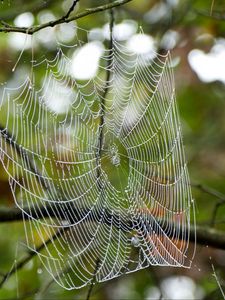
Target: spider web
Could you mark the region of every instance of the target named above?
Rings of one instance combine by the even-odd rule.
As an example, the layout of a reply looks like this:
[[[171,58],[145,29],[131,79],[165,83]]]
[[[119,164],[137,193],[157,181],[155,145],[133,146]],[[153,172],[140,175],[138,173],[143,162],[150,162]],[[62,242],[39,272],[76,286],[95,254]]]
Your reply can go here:
[[[173,71],[169,52],[164,55],[151,51],[146,55],[134,53],[123,43],[113,39],[113,49],[103,49],[99,59],[97,74],[88,80],[77,80],[71,74],[72,54],[75,49],[79,49],[83,44],[79,37],[81,29],[77,29],[76,44],[68,46],[57,43],[57,51],[52,59],[45,58],[39,61],[32,60],[31,72],[26,72],[26,77],[19,86],[13,88],[5,87],[0,107],[1,121],[5,124],[1,131],[0,148],[1,160],[8,175],[11,189],[17,206],[23,211],[26,240],[30,250],[35,252],[53,278],[63,287],[67,289],[80,288],[95,281],[102,282],[152,265],[189,267],[193,256],[189,254],[190,216],[193,205],[175,96]],[[60,97],[66,105],[66,111],[58,113],[52,109],[52,102]],[[42,251],[37,251],[42,244]]]

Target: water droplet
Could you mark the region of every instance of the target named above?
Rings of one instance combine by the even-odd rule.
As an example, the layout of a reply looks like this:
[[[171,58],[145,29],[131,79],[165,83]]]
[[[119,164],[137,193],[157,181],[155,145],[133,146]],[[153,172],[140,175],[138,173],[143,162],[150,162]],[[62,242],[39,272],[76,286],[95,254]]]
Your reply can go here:
[[[42,274],[43,272],[44,271],[40,268],[38,268],[37,271],[38,274]]]
[[[118,166],[120,163],[120,159],[118,155],[114,155],[116,156],[113,156],[111,160],[112,160],[113,165]]]
[[[133,236],[131,239],[131,243],[134,247],[138,247],[140,242],[138,237],[137,236]]]
[[[112,145],[109,152],[110,152],[111,160],[112,164],[116,166],[119,166],[120,164],[120,157],[118,151],[118,149],[116,145]]]

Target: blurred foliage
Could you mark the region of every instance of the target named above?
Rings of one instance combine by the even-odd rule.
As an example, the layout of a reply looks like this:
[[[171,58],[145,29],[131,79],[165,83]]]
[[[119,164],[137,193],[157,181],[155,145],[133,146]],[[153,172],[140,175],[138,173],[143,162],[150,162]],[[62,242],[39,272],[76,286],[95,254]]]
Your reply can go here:
[[[225,20],[217,20],[210,16],[211,13],[212,0],[166,0],[162,1],[146,0],[134,0],[125,6],[116,9],[116,24],[126,19],[135,20],[143,29],[145,33],[153,36],[159,44],[165,34],[172,30],[179,34],[178,40],[172,50],[172,57],[178,61],[175,67],[175,77],[177,89],[177,98],[183,130],[183,135],[191,180],[194,183],[200,183],[218,190],[221,194],[225,194],[225,95],[225,85],[220,81],[208,83],[202,82],[191,68],[188,62],[188,55],[192,49],[200,49],[207,53],[219,38],[223,38],[225,30]],[[203,299],[205,294],[207,299],[222,299],[217,282],[213,276],[211,265],[212,262],[218,272],[218,277],[223,285],[225,276],[225,255],[224,251],[204,247],[197,246],[197,252],[191,270],[160,267],[154,267],[96,286],[92,295],[93,299],[143,299],[150,296],[150,289],[154,286],[159,287],[163,280],[175,275],[184,275],[190,277],[202,291],[201,296],[193,296],[193,299]],[[0,291],[0,299],[74,299],[85,299],[88,288],[76,291],[65,291],[54,283],[49,282],[50,278],[41,267],[38,259],[34,259],[8,280]],[[22,223],[0,224],[0,275],[6,272],[25,255],[27,251],[24,245],[24,232]],[[35,25],[39,22],[40,12],[47,11],[53,13],[57,18],[63,15],[70,1],[61,2],[52,0],[39,1],[17,0],[2,0],[0,4],[0,18],[12,24],[17,16],[21,13],[30,11],[34,14]],[[12,69],[19,54],[9,43],[10,34],[0,33],[0,82],[11,81]],[[197,223],[204,224],[209,224],[214,206],[218,199],[194,187],[193,194],[196,201],[196,215]],[[1,165],[0,168],[0,206],[13,206],[14,204],[8,184],[8,179]],[[87,29],[103,26],[108,20],[108,15],[105,11],[79,20],[78,26]],[[152,23],[147,16],[153,9],[160,9],[159,5],[166,5],[171,8]],[[105,4],[107,0],[82,0],[79,6],[80,10]],[[215,227],[225,231],[225,205],[220,207]],[[225,16],[224,0],[215,0],[212,11]],[[44,52],[54,56],[54,51],[41,46],[36,50],[36,56]],[[30,58],[29,54],[25,52],[24,65],[29,68]],[[4,116],[0,116],[0,123],[4,120]],[[40,67],[40,79],[43,71]]]

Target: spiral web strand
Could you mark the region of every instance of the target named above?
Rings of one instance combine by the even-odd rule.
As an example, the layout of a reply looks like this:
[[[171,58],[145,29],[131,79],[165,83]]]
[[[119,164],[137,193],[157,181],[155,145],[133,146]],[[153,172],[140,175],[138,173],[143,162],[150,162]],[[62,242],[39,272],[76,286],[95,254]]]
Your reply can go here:
[[[29,249],[35,251],[47,270],[60,285],[67,289],[79,288],[92,283],[95,276],[95,282],[102,282],[152,265],[190,267],[192,256],[188,257],[189,242],[190,216],[193,206],[187,169],[181,135],[181,131],[175,97],[173,72],[169,53],[163,55],[151,52],[146,55],[135,53],[128,49],[125,43],[113,40],[113,48],[108,50],[104,49],[100,58],[97,74],[90,80],[76,80],[71,75],[71,51],[83,45],[77,34],[77,43],[73,46],[58,45],[58,49],[54,59],[32,60],[32,70],[18,87],[14,88],[5,87],[0,108],[1,119],[5,128],[1,129],[0,148],[1,160],[9,177],[10,186],[17,206],[23,211],[26,238]],[[51,109],[51,103],[58,96],[68,104],[63,114],[55,112]],[[44,75],[40,80],[36,74],[44,69]],[[40,252],[36,249],[44,243],[44,250]],[[106,72],[111,72],[107,83]],[[13,138],[8,137],[9,131]]]

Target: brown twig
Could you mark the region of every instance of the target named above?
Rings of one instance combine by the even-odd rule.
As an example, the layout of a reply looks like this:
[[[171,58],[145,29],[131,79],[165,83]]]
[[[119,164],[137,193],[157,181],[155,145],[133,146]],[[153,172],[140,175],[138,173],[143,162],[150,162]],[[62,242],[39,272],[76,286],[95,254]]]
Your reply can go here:
[[[32,26],[30,27],[20,27],[12,26],[3,22],[5,23],[0,22],[4,25],[1,29],[0,27],[0,32],[6,32],[4,33],[13,32],[17,32],[31,35],[45,28],[50,27],[54,27],[57,25],[64,23],[68,23],[72,21],[74,21],[92,14],[112,9],[112,8],[120,6],[132,1],[133,0],[117,0],[111,3],[93,8],[87,9],[80,13],[72,17],[68,17],[66,18],[62,17],[56,20],[44,23],[44,24]]]
[[[80,0],[77,0],[73,1],[73,2],[67,13],[63,16],[56,20],[58,24],[62,23],[67,21],[67,20],[70,16],[71,14],[74,10],[76,5],[79,1]],[[4,21],[5,20],[1,20],[1,22],[0,20],[1,24],[5,26],[5,27],[10,29],[11,27],[12,29],[12,26]],[[27,28],[28,32],[26,33],[29,33],[29,28]]]

